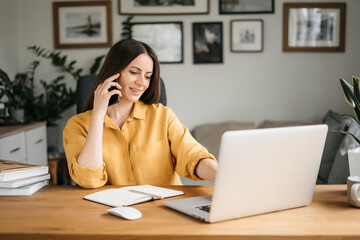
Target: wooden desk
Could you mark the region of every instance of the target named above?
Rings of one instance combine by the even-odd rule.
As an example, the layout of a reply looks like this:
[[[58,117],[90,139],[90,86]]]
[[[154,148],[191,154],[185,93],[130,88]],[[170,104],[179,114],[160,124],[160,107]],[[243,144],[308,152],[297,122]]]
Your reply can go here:
[[[360,239],[360,209],[350,207],[347,201],[345,185],[317,186],[312,204],[306,207],[255,216],[211,224],[202,222],[167,208],[162,203],[163,199],[134,206],[143,213],[143,217],[138,220],[130,221],[121,219],[106,213],[107,206],[87,201],[81,198],[100,189],[88,190],[73,186],[57,186],[51,185],[41,190],[30,197],[0,197],[0,239],[49,239],[53,240],[60,239],[157,239],[197,239],[313,239]],[[186,193],[185,197],[212,194],[212,186],[184,186],[172,188],[182,190]]]

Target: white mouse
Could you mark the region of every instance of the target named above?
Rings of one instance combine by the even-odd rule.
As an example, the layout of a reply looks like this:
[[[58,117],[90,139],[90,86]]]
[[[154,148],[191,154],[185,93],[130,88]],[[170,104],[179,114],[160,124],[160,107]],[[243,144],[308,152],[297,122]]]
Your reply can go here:
[[[107,212],[118,217],[120,217],[129,220],[133,220],[141,218],[142,214],[140,211],[134,208],[130,207],[115,207],[117,208],[112,208],[107,210]]]

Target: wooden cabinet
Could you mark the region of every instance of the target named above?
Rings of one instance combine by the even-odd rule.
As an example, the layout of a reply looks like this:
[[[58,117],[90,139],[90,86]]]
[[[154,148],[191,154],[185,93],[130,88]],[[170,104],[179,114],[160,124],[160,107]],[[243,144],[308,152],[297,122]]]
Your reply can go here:
[[[46,126],[46,122],[36,122],[23,125],[12,126],[8,126],[0,127],[0,159],[4,159],[29,163],[41,165],[48,165],[47,152]]]
[[[26,158],[25,139],[25,132],[21,132],[2,138],[0,138],[0,158],[3,159],[17,161],[26,162]]]

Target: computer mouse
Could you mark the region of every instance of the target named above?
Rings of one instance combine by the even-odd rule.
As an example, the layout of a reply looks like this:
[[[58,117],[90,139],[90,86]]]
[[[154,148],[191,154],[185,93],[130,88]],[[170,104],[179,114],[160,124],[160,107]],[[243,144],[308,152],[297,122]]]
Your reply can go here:
[[[118,217],[129,220],[133,220],[138,219],[142,217],[142,213],[138,210],[132,207],[115,207],[117,208],[112,208],[107,210],[107,212]]]

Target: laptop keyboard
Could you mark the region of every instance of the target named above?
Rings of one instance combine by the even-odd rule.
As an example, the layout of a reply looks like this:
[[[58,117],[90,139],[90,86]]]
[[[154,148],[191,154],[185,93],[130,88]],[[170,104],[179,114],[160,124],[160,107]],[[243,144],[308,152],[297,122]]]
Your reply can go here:
[[[205,205],[201,206],[194,207],[196,208],[203,211],[208,212],[210,212],[211,205]]]

